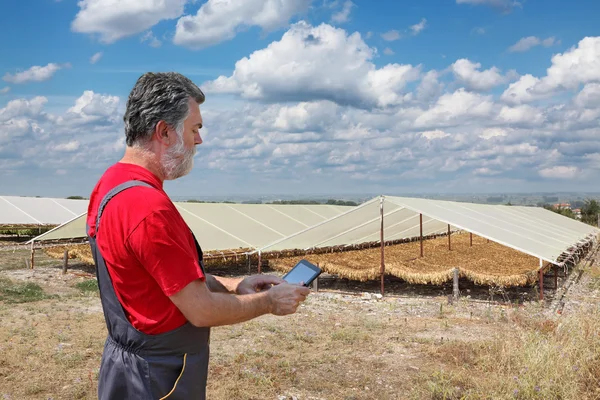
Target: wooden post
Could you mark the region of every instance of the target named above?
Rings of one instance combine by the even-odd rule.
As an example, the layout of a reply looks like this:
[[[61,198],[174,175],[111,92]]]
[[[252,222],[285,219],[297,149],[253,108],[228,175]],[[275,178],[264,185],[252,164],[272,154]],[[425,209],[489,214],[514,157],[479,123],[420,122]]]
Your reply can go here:
[[[31,256],[30,269],[33,269],[34,267],[34,253],[35,251],[34,246],[34,242],[32,242],[31,245]]]
[[[258,274],[261,274],[261,253],[259,250],[258,255]]]
[[[385,272],[384,249],[384,225],[383,196],[380,201],[380,231],[381,253],[380,276],[381,282],[381,295],[384,296],[384,278]]]
[[[539,286],[540,296],[540,300],[544,300],[543,284],[543,280],[544,276],[542,266],[543,268],[543,262],[541,258],[539,264],[540,264],[539,273]]]
[[[474,246],[473,245],[473,235],[474,234],[470,233],[470,247]]]
[[[558,288],[558,266],[556,265],[554,265],[554,285],[556,291]]]
[[[451,250],[451,231],[450,224],[448,224],[448,248],[450,252]]]
[[[63,275],[66,274],[68,266],[68,250],[66,250],[64,251],[64,255],[63,272],[62,270]]]
[[[459,296],[459,272],[458,268],[455,268],[454,270],[453,283],[453,291],[454,299],[457,300]]]
[[[421,213],[420,216],[420,257],[423,257],[423,217]]]

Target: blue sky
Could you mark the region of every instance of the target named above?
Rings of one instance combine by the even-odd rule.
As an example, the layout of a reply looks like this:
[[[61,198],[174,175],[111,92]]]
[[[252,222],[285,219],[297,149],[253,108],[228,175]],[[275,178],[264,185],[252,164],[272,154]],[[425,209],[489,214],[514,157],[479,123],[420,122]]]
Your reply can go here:
[[[594,18],[600,13],[599,1],[429,0],[416,1],[280,0],[159,0],[114,2],[109,0],[0,2],[0,43],[5,55],[0,62],[0,195],[87,196],[103,171],[121,157],[124,149],[122,115],[129,90],[142,72],[174,70],[187,75],[203,88],[208,99],[201,108],[205,122],[205,143],[200,146],[192,173],[165,186],[172,196],[201,196],[280,194],[294,195],[355,193],[596,191],[600,180],[600,28]]]

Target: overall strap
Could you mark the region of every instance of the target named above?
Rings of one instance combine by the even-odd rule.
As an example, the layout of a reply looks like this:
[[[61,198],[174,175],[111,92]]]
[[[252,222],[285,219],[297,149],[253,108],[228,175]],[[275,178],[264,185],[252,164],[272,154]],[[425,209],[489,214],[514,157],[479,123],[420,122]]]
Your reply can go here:
[[[104,197],[101,202],[99,206],[96,221],[96,225],[95,229],[96,235],[99,230],[101,217],[103,213],[104,209],[109,201],[115,196],[121,192],[132,187],[141,186],[152,188],[152,186],[145,182],[134,180],[130,180],[119,185],[110,190]]]

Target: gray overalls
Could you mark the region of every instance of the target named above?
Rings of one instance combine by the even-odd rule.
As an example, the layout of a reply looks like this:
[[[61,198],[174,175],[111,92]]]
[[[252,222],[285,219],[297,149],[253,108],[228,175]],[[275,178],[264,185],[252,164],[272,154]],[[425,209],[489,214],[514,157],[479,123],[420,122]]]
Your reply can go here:
[[[209,354],[209,344],[210,328],[196,328],[188,322],[175,330],[156,335],[148,335],[134,328],[129,321],[116,295],[104,260],[96,244],[96,237],[100,228],[100,220],[104,208],[110,199],[122,191],[134,186],[152,186],[140,181],[128,181],[114,188],[101,201],[96,222],[96,235],[89,237],[90,244],[96,268],[102,306],[108,330],[100,367],[98,392],[99,400],[152,399],[205,399]],[[204,273],[204,268],[201,249],[194,236],[200,265]]]

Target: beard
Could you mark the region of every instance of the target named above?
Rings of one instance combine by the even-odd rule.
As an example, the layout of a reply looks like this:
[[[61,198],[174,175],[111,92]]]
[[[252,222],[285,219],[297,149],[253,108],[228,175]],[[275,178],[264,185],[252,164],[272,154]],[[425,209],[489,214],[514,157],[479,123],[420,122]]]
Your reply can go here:
[[[186,149],[182,136],[178,135],[178,142],[167,150],[164,154],[161,161],[165,172],[165,180],[173,180],[181,177],[189,173],[193,166],[194,156],[196,152],[196,148]]]

